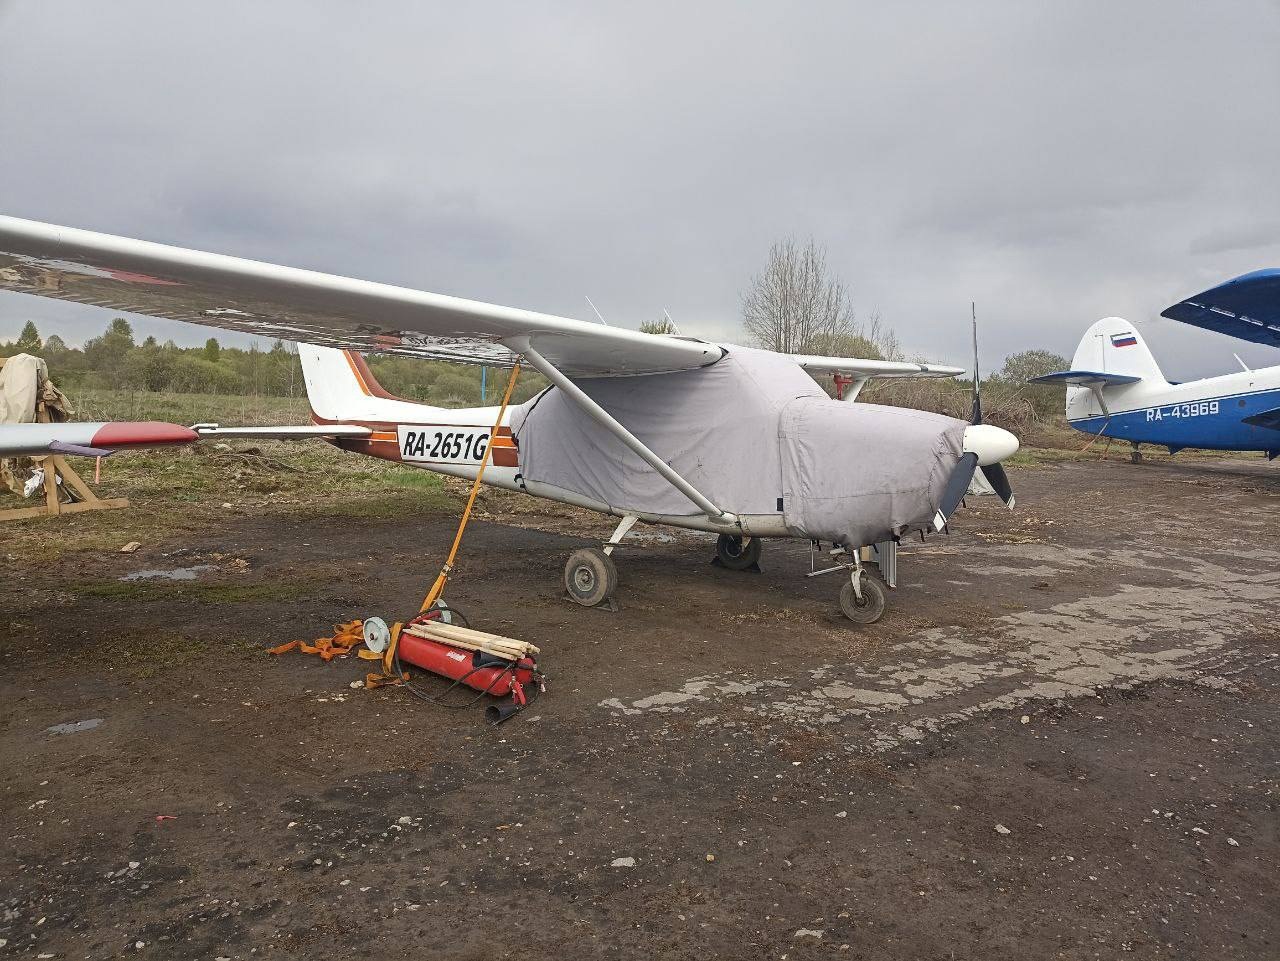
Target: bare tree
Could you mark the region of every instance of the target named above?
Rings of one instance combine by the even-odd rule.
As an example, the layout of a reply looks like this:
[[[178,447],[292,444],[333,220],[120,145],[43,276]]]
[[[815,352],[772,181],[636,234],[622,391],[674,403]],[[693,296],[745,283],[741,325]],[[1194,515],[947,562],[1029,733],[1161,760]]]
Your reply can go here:
[[[847,289],[840,280],[828,271],[825,250],[810,239],[804,246],[789,238],[772,245],[765,271],[753,278],[743,300],[744,326],[754,341],[761,347],[785,353],[822,353],[833,345],[859,334]]]

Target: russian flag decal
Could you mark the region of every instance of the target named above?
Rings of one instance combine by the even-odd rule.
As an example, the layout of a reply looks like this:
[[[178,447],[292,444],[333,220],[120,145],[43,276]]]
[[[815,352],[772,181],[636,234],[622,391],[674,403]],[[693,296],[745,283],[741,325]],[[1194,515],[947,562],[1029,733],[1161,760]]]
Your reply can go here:
[[[1113,347],[1123,347],[1132,346],[1137,344],[1137,338],[1132,332],[1111,335],[1111,342]]]

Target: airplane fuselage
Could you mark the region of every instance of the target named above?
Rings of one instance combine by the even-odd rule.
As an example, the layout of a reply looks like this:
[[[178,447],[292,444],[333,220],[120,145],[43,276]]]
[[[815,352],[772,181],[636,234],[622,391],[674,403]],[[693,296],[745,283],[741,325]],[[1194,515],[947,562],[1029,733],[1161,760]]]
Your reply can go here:
[[[1094,392],[1086,387],[1069,387],[1067,401],[1067,419],[1071,427],[1091,435],[1165,446],[1175,451],[1188,448],[1276,453],[1280,448],[1280,431],[1243,422],[1245,418],[1280,407],[1280,366],[1250,371],[1244,371],[1178,384],[1159,384],[1144,380],[1134,384],[1107,387],[1103,392],[1109,415],[1102,409]]]
[[[354,421],[373,430],[369,438],[338,438],[331,442],[343,449],[465,480],[475,480],[487,447],[490,455],[481,481],[485,484],[619,517],[634,513],[641,521],[715,533],[747,534],[753,536],[790,537],[781,515],[738,514],[736,524],[720,523],[703,515],[660,515],[631,511],[587,497],[579,493],[526,479],[519,470],[516,442],[509,426],[511,411],[504,412],[501,426],[493,432],[501,408],[495,407],[454,409],[426,408],[402,401],[403,412],[418,414],[413,422]],[[429,411],[429,423],[420,417]]]

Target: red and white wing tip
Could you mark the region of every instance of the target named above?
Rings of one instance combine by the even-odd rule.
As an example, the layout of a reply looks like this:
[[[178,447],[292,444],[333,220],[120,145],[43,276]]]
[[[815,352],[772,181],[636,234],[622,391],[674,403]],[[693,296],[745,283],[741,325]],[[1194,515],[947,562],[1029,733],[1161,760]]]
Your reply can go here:
[[[82,456],[102,456],[117,450],[169,446],[191,443],[200,437],[193,429],[163,422],[124,422],[102,423],[69,422],[65,423],[29,423],[0,425],[0,457],[38,457],[53,454],[74,454]]]
[[[123,448],[164,446],[191,443],[199,439],[197,432],[189,428],[165,422],[113,422],[103,424],[93,435],[89,446],[117,449]]]

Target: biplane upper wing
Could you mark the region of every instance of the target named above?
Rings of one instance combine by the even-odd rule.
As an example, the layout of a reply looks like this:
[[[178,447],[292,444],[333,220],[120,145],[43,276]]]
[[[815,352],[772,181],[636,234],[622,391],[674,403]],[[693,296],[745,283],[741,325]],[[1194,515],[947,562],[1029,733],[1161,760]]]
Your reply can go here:
[[[1172,305],[1162,312],[1162,316],[1239,339],[1280,348],[1280,269],[1268,268],[1247,273]]]
[[[694,339],[655,335],[400,287],[13,218],[0,216],[0,288],[141,314],[319,345],[494,365],[509,364],[515,359],[506,342],[532,347],[568,376],[602,376],[655,373],[692,369],[714,363],[724,355],[722,347]]]

